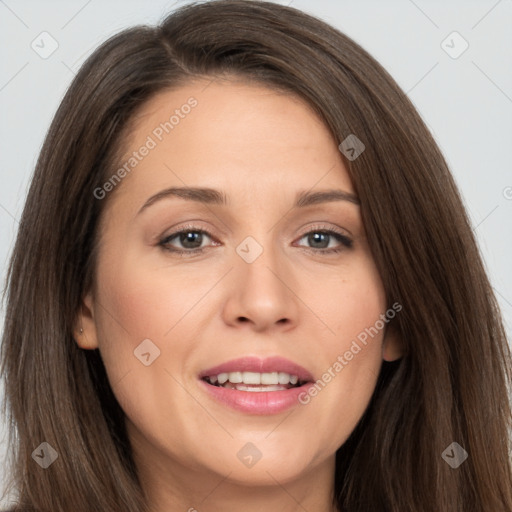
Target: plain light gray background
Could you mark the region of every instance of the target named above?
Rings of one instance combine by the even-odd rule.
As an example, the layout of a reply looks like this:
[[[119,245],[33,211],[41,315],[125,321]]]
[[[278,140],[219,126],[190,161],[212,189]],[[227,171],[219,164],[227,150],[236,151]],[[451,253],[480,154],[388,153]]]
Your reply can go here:
[[[275,2],[290,5],[316,15],[340,29],[369,51],[390,73],[408,94],[431,130],[449,164],[465,200],[509,333],[512,329],[512,271],[510,266],[512,245],[512,10],[512,0],[435,0],[360,1],[356,0],[280,0]],[[68,1],[0,0],[0,106],[2,113],[0,130],[0,272],[3,280],[31,174],[46,131],[53,115],[69,83],[85,58],[107,37],[126,27],[143,23],[156,24],[164,15],[185,2],[157,0],[150,3],[139,0],[124,1],[74,0]],[[42,46],[40,33],[47,31],[58,44],[58,49],[45,60],[31,48],[32,41]],[[4,475],[5,443],[0,445],[0,487]],[[0,443],[4,436],[0,417]],[[50,48],[50,40],[46,39],[45,49]],[[458,56],[467,43],[469,47]]]

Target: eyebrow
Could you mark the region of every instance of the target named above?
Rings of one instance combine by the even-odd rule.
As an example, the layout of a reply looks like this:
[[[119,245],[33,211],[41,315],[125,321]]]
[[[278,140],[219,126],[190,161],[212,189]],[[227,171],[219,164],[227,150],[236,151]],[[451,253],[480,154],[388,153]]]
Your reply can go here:
[[[159,192],[150,197],[139,210],[138,214],[160,200],[168,198],[176,197],[190,201],[195,201],[204,204],[224,206],[228,204],[228,198],[223,192],[212,188],[196,187],[170,187]],[[326,202],[346,201],[360,206],[360,202],[356,195],[342,190],[331,189],[313,192],[307,191],[299,191],[296,197],[294,208],[302,208]]]

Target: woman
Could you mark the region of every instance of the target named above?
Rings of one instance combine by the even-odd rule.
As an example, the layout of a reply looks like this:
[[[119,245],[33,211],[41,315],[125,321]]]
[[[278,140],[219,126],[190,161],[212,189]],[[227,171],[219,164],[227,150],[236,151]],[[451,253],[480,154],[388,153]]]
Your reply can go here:
[[[296,10],[262,2],[228,0],[183,7],[157,27],[136,27],[111,38],[87,60],[69,89],[50,128],[30,188],[10,266],[2,362],[12,428],[12,484],[19,497],[17,510],[132,511],[213,510],[406,511],[512,511],[510,448],[510,354],[501,318],[460,198],[443,157],[409,100],[382,67],[354,42],[326,24]]]

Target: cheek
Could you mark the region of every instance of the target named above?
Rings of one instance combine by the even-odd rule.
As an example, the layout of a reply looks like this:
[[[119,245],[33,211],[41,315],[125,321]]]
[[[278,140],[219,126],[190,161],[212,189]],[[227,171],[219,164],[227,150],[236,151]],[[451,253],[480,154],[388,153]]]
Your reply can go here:
[[[189,316],[194,314],[194,305],[200,298],[198,287],[187,286],[187,279],[179,273],[175,273],[172,279],[162,279],[163,269],[155,269],[141,261],[134,260],[125,254],[123,258],[119,258],[115,265],[106,264],[112,260],[105,257],[103,266],[98,267],[97,323],[99,348],[113,388],[122,378],[124,382],[137,382],[138,391],[155,381],[155,371],[162,373],[169,364],[169,346],[172,345],[173,360],[186,358],[186,352],[192,350],[187,340],[186,326],[190,327]],[[159,379],[169,381],[168,376]],[[159,382],[166,387],[168,383]]]
[[[374,391],[382,362],[381,349],[386,323],[381,320],[386,311],[385,293],[378,272],[370,259],[362,259],[361,265],[355,266],[338,281],[325,288],[326,293],[317,299],[314,306],[321,312],[320,316],[331,330],[323,338],[321,356],[322,364],[318,369],[317,380],[315,385],[308,394],[302,397],[301,402],[315,418],[316,426],[330,442],[324,445],[321,456],[326,456],[344,443],[362,416]]]
[[[195,314],[193,310],[209,285],[207,281],[203,285],[192,279],[190,273],[177,270],[171,272],[165,268],[154,268],[154,265],[146,264],[143,258],[123,258],[114,270],[100,280],[100,300],[104,301],[107,318],[107,329],[113,328],[121,333],[121,338],[134,340],[148,338],[161,341],[166,340],[180,328],[180,322],[186,315]]]
[[[195,337],[191,328],[202,328],[194,319],[195,306],[211,284],[187,286],[191,276],[178,272],[172,273],[173,277],[161,278],[166,269],[157,269],[128,257],[114,265],[109,265],[109,273],[105,272],[106,266],[98,269],[98,289],[99,317],[97,322],[100,352],[115,396],[128,419],[149,437],[165,428],[165,435],[171,439],[178,438],[199,436],[185,420],[197,414],[197,405],[182,388],[187,367],[181,363],[188,360],[196,347],[189,341]],[[183,411],[181,415],[175,414],[177,410]],[[152,439],[157,445],[159,440]]]
[[[338,336],[337,342],[327,344],[323,358],[325,362],[313,386],[298,399],[302,405],[309,410],[307,416],[314,418],[315,429],[322,434],[323,441],[319,442],[317,457],[319,461],[336,451],[348,438],[363,415],[374,392],[382,362],[381,354],[382,332],[368,338],[364,344],[357,335],[364,331],[366,323],[363,318],[345,317],[353,323],[344,329],[343,337]]]
[[[320,280],[322,284],[321,293],[314,293],[304,290],[308,295],[308,302],[329,329],[331,335],[326,335],[327,350],[331,355],[335,352],[349,350],[352,340],[358,338],[362,340],[367,336],[369,328],[374,333],[373,327],[377,325],[382,331],[380,316],[386,312],[386,296],[380,277],[372,259],[365,255],[360,255],[353,265],[342,268],[337,274],[337,278],[333,280],[332,275]]]

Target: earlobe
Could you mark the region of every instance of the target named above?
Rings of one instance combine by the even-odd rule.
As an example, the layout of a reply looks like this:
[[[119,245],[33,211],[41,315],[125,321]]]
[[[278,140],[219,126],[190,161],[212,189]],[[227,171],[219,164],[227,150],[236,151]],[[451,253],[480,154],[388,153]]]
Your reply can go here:
[[[403,343],[397,331],[394,327],[390,325],[386,330],[383,341],[382,346],[382,356],[383,360],[390,362],[395,361],[402,357],[404,353],[404,348]]]
[[[94,315],[94,299],[92,293],[88,292],[84,297],[78,314],[75,322],[75,326],[73,334],[76,342],[79,347],[86,350],[98,349],[97,332]]]

